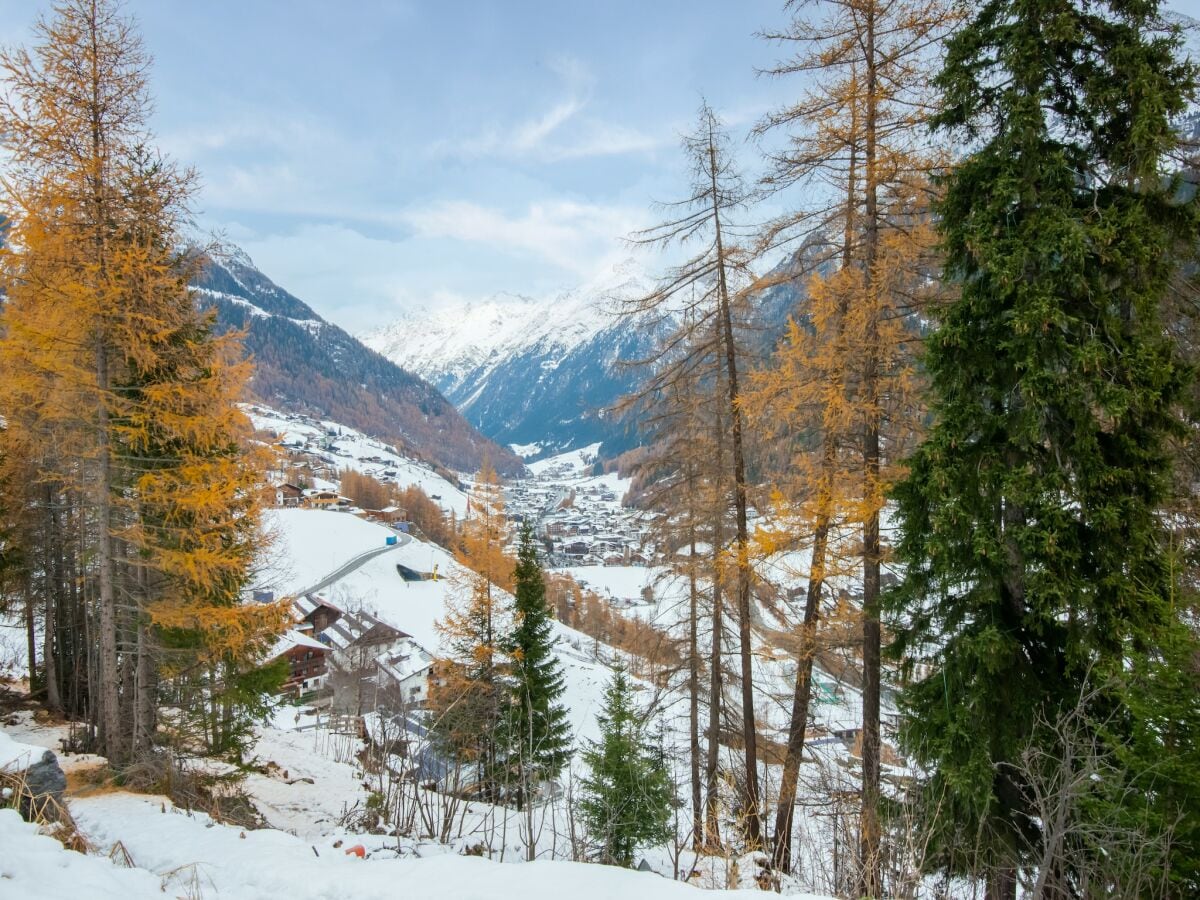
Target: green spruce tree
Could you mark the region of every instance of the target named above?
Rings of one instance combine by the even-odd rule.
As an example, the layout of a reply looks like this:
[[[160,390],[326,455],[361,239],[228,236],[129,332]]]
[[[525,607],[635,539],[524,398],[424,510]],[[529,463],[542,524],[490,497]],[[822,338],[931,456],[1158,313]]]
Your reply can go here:
[[[669,825],[674,798],[673,789],[661,749],[647,741],[644,724],[634,707],[631,687],[624,669],[618,666],[605,693],[604,707],[598,718],[601,728],[601,740],[588,746],[583,755],[591,774],[584,779],[580,811],[589,833],[599,844],[600,862],[631,867],[636,847],[664,842],[670,838]]]
[[[517,563],[514,572],[514,628],[506,642],[506,650],[512,659],[512,698],[507,707],[507,746],[513,755],[516,770],[518,806],[524,805],[538,783],[554,777],[562,770],[570,755],[570,728],[565,709],[559,701],[565,690],[561,666],[553,651],[554,638],[543,573],[537,559],[533,528],[526,522],[521,529]]]
[[[1179,636],[1158,511],[1169,489],[1167,439],[1178,427],[1174,405],[1188,378],[1158,315],[1182,254],[1190,254],[1197,238],[1197,210],[1167,173],[1166,158],[1179,141],[1170,123],[1194,93],[1197,70],[1179,57],[1180,32],[1164,23],[1154,0],[988,0],[948,43],[937,127],[975,147],[947,176],[940,214],[948,278],[961,286],[961,298],[939,312],[926,351],[934,421],[897,492],[904,579],[888,600],[896,637],[892,650],[908,664],[901,743],[932,775],[929,791],[935,867],[954,873],[987,875],[990,898],[1014,897],[1017,873],[1042,838],[1016,760],[1030,742],[1052,741],[1052,727],[1081,696],[1091,696],[1089,716],[1112,749],[1146,734],[1119,699],[1119,683],[1161,656],[1161,648]],[[1073,875],[1064,868],[1054,874],[1061,888]]]

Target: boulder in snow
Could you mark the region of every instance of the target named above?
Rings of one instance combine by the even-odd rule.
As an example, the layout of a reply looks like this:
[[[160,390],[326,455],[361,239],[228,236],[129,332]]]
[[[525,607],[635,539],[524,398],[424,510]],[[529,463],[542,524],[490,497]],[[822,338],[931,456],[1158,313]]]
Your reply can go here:
[[[7,802],[16,801],[15,805],[26,820],[41,819],[56,819],[61,808],[66,785],[66,777],[54,753],[50,750],[16,741],[0,730],[0,783],[4,784]],[[16,798],[12,797],[9,791],[16,793]]]

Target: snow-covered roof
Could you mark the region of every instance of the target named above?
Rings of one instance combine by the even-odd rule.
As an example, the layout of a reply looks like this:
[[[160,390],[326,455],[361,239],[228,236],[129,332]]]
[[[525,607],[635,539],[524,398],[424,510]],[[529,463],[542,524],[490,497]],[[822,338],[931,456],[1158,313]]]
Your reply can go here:
[[[309,648],[324,651],[328,649],[325,645],[304,633],[294,629],[287,632],[279,638],[267,656],[267,660],[273,660],[296,648]]]
[[[350,647],[374,629],[379,628],[383,640],[393,641],[399,638],[410,637],[406,633],[364,611],[345,613],[320,633],[320,638],[325,645],[340,650]]]
[[[293,600],[293,605],[300,611],[302,618],[309,615],[318,608],[325,607],[336,611],[343,614],[346,612],[341,606],[319,595],[307,594]]]
[[[380,668],[398,683],[429,668],[432,664],[433,657],[410,637],[405,636],[401,641],[387,651],[376,657],[376,661]]]

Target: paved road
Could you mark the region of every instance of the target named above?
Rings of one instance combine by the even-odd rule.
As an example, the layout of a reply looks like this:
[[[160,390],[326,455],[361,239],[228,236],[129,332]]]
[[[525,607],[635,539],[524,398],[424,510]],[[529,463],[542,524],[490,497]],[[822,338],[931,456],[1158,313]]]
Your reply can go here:
[[[398,542],[393,545],[386,545],[375,547],[347,561],[316,583],[301,590],[296,593],[298,597],[317,592],[342,579],[373,559],[383,554],[397,549],[410,543],[412,539],[411,535],[400,532],[396,532]]]

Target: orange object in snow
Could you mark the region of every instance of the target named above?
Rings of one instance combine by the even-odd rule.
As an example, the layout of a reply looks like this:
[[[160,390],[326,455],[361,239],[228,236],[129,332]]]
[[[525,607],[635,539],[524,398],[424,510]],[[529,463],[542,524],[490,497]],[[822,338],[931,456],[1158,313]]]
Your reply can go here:
[[[349,848],[344,851],[346,855],[353,855],[359,858],[364,858],[365,854],[365,846],[361,845],[356,845]]]

